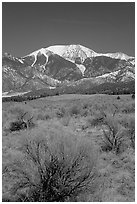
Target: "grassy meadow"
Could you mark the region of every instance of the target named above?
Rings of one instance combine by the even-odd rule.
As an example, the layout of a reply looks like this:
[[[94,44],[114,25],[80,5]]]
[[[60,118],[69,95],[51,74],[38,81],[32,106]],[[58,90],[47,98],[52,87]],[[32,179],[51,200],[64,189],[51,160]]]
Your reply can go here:
[[[87,202],[135,202],[135,100],[129,95],[119,95],[118,99],[116,95],[107,95],[103,94],[87,95],[67,94],[69,95],[51,96],[24,102],[3,102],[2,119],[3,135],[2,139],[3,173],[3,201],[20,202],[44,202],[53,201],[58,202],[62,201]]]

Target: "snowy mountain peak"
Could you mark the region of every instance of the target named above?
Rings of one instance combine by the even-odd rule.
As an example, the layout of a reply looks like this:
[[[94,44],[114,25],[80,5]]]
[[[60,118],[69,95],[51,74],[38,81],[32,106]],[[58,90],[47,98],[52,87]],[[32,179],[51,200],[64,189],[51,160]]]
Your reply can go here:
[[[92,57],[97,54],[97,53],[90,49],[78,44],[77,45],[71,44],[73,45],[58,45],[52,46],[45,48],[65,58],[70,60],[75,61],[76,58],[80,57],[82,62],[88,57]]]
[[[74,62],[76,58],[80,58],[82,63],[88,56],[89,58],[91,57],[104,56],[117,59],[125,60],[127,61],[131,59],[132,59],[133,61],[134,57],[128,55],[121,52],[111,53],[98,53],[93,50],[83,46],[79,44],[74,44],[70,45],[60,45],[50,46],[46,48],[45,49],[49,50],[56,54],[60,55],[60,56],[65,58]]]
[[[34,56],[36,60],[38,54],[41,55],[39,54],[46,56],[46,58],[51,54],[56,54],[70,61],[75,62],[76,59],[79,58],[80,58],[81,62],[84,62],[85,59],[88,58],[100,56],[104,56],[117,59],[126,60],[126,61],[130,60],[134,60],[134,57],[128,56],[128,55],[121,52],[111,53],[98,53],[93,50],[83,46],[79,44],[74,44],[70,45],[55,45],[39,49],[39,50],[33,52],[28,55],[27,55],[22,58],[29,56]]]

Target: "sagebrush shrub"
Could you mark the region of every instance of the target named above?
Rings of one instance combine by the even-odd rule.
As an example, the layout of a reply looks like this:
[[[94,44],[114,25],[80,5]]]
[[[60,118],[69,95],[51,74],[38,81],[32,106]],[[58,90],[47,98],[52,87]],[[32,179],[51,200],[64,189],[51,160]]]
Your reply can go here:
[[[135,94],[132,94],[132,99],[135,99]]]
[[[77,105],[73,105],[69,110],[70,115],[72,116],[76,116],[80,114],[81,110],[79,106]]]
[[[100,116],[97,116],[93,117],[89,117],[87,121],[90,126],[97,126],[103,123],[104,118]]]
[[[102,150],[107,151],[113,151],[117,154],[120,153],[123,140],[123,135],[124,131],[120,125],[119,124],[117,120],[112,116],[107,116],[104,121],[105,129],[103,127],[103,132],[104,138],[103,143],[104,143],[102,147]]]
[[[60,118],[64,117],[66,113],[66,109],[63,107],[62,107],[58,110],[57,110],[56,114],[58,118]]]
[[[135,111],[135,104],[133,103],[128,103],[130,104],[123,105],[123,107],[121,109],[122,112],[125,113],[134,113]]]
[[[18,131],[22,129],[30,128],[35,126],[34,119],[33,107],[32,109],[30,106],[23,104],[17,104],[12,106],[11,106],[9,110],[9,113],[11,120],[9,120],[9,130],[12,131]]]
[[[119,101],[120,97],[120,96],[118,96],[117,98]]]
[[[95,113],[95,115],[90,117],[87,119],[87,123],[91,126],[97,126],[103,124],[106,117],[106,115],[103,111],[99,111],[99,113]]]
[[[135,116],[129,116],[127,117],[123,117],[120,122],[121,122],[121,123],[126,129],[129,136],[131,142],[131,146],[135,149]]]
[[[90,141],[81,137],[77,138],[74,135],[66,137],[52,134],[47,136],[47,138],[40,137],[34,138],[26,138],[22,148],[23,153],[22,158],[15,160],[9,164],[5,166],[3,175],[13,181],[12,182],[11,187],[9,191],[11,196],[12,201],[45,202],[52,201],[57,202],[65,201],[73,197],[73,198],[77,196],[81,193],[88,191],[92,186],[92,184],[96,176],[94,169],[96,162],[96,158],[93,147]]]
[[[65,126],[68,126],[71,118],[69,115],[67,115],[61,119],[61,123]]]
[[[42,113],[38,113],[37,118],[37,120],[47,120],[51,119],[51,115],[48,113],[44,113],[44,114]]]
[[[17,131],[25,129],[34,127],[35,125],[32,119],[33,119],[33,115],[31,118],[29,114],[25,119],[24,117],[27,113],[23,114],[21,117],[21,114],[19,118],[18,116],[18,119],[10,123],[9,131],[10,130],[11,131]]]

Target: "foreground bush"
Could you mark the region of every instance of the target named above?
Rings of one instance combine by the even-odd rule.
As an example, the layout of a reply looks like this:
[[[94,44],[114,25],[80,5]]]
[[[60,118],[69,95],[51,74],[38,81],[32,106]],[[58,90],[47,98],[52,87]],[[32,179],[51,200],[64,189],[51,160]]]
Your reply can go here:
[[[94,187],[92,185],[96,176],[94,169],[96,159],[94,151],[90,141],[81,138],[77,138],[73,136],[66,137],[52,134],[46,138],[27,138],[23,146],[23,153],[22,158],[18,159],[17,158],[12,162],[4,167],[3,173],[5,178],[10,182],[9,198],[3,198],[4,200],[17,201],[26,202],[24,201],[33,202],[56,202],[67,201],[76,198],[79,194],[84,193]]]

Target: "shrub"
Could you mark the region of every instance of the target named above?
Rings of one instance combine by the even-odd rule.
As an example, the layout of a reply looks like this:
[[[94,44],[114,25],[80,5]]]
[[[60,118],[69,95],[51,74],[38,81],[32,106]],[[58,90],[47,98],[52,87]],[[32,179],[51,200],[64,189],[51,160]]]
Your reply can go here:
[[[59,92],[56,92],[55,95],[59,95]]]
[[[24,143],[23,148],[23,153],[22,158],[16,159],[12,162],[5,166],[3,173],[4,177],[12,181],[11,186],[9,190],[11,198],[11,201],[46,202],[59,202],[68,200],[72,198],[76,198],[79,194],[87,192],[92,186],[93,183],[96,176],[94,169],[96,161],[96,159],[93,148],[90,141],[83,139],[79,137],[77,138],[73,136],[66,137],[54,135],[53,134],[45,138],[27,138]]]
[[[132,99],[135,99],[135,94],[132,94]]]
[[[120,97],[120,96],[118,96],[117,98],[119,101]]]
[[[85,103],[81,105],[80,115],[86,117],[86,116],[91,114],[92,113],[92,109],[91,104]]]
[[[121,149],[120,149],[122,145],[122,139],[124,131],[123,130],[119,125],[119,124],[115,119],[115,118],[111,116],[107,116],[105,119],[104,123],[106,128],[108,129],[105,130],[103,129],[104,138],[103,143],[102,150],[107,151],[113,151],[117,154],[120,153]]]
[[[70,108],[69,112],[71,116],[75,115],[76,117],[79,113],[80,115],[80,107],[78,105],[74,105]]]
[[[71,118],[69,117],[71,116],[67,116],[66,114],[66,116],[62,118],[61,122],[64,126],[68,126]]]
[[[131,142],[131,146],[132,146],[134,150],[135,148],[135,116],[128,116],[130,117],[125,117],[120,120],[122,121],[120,121],[122,125],[126,128],[128,134]]]
[[[64,116],[66,113],[66,111],[64,107],[62,107],[58,110],[57,110],[56,114],[58,118],[60,118],[64,117]]]
[[[16,122],[11,122],[10,125],[10,129],[9,127],[10,131],[18,131],[22,129],[26,129],[27,128],[27,124],[25,122],[21,121],[14,121]]]
[[[32,120],[33,119],[33,115],[31,118],[29,114],[27,117],[28,118],[24,118],[27,113],[24,113],[21,117],[21,114],[17,121],[14,121],[10,123],[10,129],[9,127],[10,131],[18,131],[24,129],[31,128],[29,127],[34,127],[35,125]]]
[[[104,118],[100,116],[94,116],[96,117],[92,117],[88,118],[88,124],[91,126],[97,126],[103,123]]]
[[[38,113],[37,118],[37,120],[47,120],[51,119],[51,117],[50,113],[45,113],[47,114],[43,113],[45,114],[42,113]]]
[[[11,114],[13,119],[11,121],[9,125],[10,126],[9,129],[11,131],[18,131],[22,129],[30,128],[35,126],[34,121],[33,111],[32,108],[27,105],[22,104],[20,105],[16,105],[16,106],[14,105],[10,107],[9,114]]]
[[[129,129],[129,131],[131,143],[132,148],[135,149],[135,122],[133,123],[132,124]]]
[[[85,102],[82,106],[83,109],[88,109],[88,108],[90,104],[86,103]]]
[[[93,116],[89,117],[87,121],[90,126],[97,126],[103,124],[106,117],[106,114],[102,111],[98,112],[100,113],[95,113],[95,116]]]
[[[129,103],[125,105],[121,108],[121,111],[124,113],[134,113],[135,111],[135,105],[132,101],[132,103]]]
[[[119,107],[118,109],[117,105],[113,104],[114,108],[113,115],[112,113],[113,117],[114,117],[117,112],[119,112]]]

